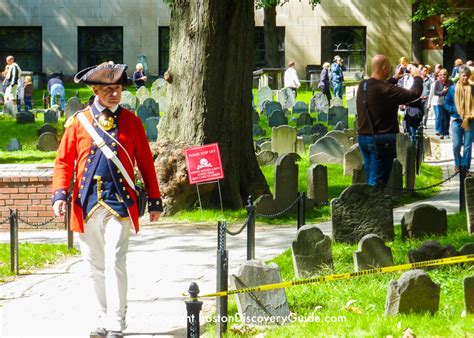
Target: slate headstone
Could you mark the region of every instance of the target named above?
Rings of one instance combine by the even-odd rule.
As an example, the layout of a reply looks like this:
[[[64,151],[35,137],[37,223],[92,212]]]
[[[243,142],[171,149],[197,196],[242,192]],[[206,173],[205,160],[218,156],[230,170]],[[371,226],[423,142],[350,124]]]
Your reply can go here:
[[[271,324],[268,322],[260,322],[261,319],[273,317],[277,323],[282,323],[283,318],[287,318],[290,314],[288,303],[284,289],[276,289],[271,291],[252,293],[243,293],[235,295],[237,306],[240,316],[245,324]],[[282,280],[279,268],[274,262],[267,265],[262,261],[254,260],[250,260],[242,264],[239,268],[237,274],[230,276],[230,283],[232,288],[237,289],[246,288],[266,284],[282,283]]]
[[[264,101],[273,101],[273,92],[271,88],[267,86],[265,86],[258,89],[257,98],[258,106],[261,113],[263,110],[264,105]]]
[[[276,127],[284,125],[288,125],[288,120],[287,118],[281,110],[276,110],[272,112],[268,119],[268,123],[269,127]]]
[[[283,110],[282,107],[280,103],[275,101],[265,101],[263,105],[263,111],[262,111],[265,116],[269,117],[273,111],[278,110]]]
[[[127,91],[123,91],[122,93],[121,100],[120,104],[123,106],[123,105],[127,105],[130,107],[132,111],[135,111],[137,108],[139,104],[139,102],[138,98],[134,96],[131,92]]]
[[[390,196],[396,197],[401,196],[403,193],[403,181],[402,166],[400,162],[396,157],[393,161],[392,167],[387,185],[386,189],[386,193],[392,195]]]
[[[426,241],[417,249],[410,249],[407,254],[410,263],[414,263],[419,262],[444,258],[459,256],[459,253],[454,249],[452,245],[442,246],[439,242],[435,241]]]
[[[468,234],[470,235],[474,234],[474,178],[468,176],[465,180],[465,205],[466,209],[467,227]]]
[[[149,141],[156,141],[158,137],[158,132],[157,128],[159,120],[159,117],[155,116],[157,117],[151,117],[147,118],[145,124],[147,137]]]
[[[42,134],[41,134],[36,145],[36,148],[41,151],[56,151],[59,145],[59,143],[57,139],[55,134],[47,132]]]
[[[393,208],[391,197],[384,194],[376,187],[365,184],[356,184],[345,189],[338,198],[331,200],[332,226],[333,237],[335,241],[350,243],[356,243],[364,236],[368,234],[374,234],[379,236],[386,241],[391,241],[394,239]]]
[[[44,124],[42,127],[37,130],[37,135],[39,136],[44,133],[47,132],[52,133],[56,135],[57,135],[57,131],[56,127],[53,126],[49,124]]]
[[[362,155],[359,148],[358,144],[353,144],[344,154],[343,162],[344,174],[345,176],[349,176],[352,175],[354,170],[359,170],[363,168],[363,162]]]
[[[316,205],[324,204],[328,202],[329,195],[328,190],[328,184],[327,167],[323,165],[319,164],[313,164],[307,170],[307,197],[315,202]]]
[[[344,126],[348,126],[348,113],[347,109],[341,106],[334,106],[329,109],[328,116],[328,124],[334,126],[339,122],[342,121],[344,124]]]
[[[273,165],[278,157],[278,153],[276,153],[270,150],[262,150],[256,154],[257,161],[260,166],[269,165]]]
[[[78,97],[73,96],[68,100],[66,105],[65,108],[65,115],[66,119],[73,115],[78,111],[84,109],[84,105],[83,105]]]
[[[330,136],[324,136],[316,141],[314,144],[309,147],[309,156],[319,153],[324,153],[342,160],[344,155],[343,148],[337,141],[336,139]]]
[[[292,112],[293,114],[297,114],[308,113],[308,107],[306,103],[301,101],[299,101],[295,103],[295,104],[292,108]]]
[[[292,243],[292,249],[293,265],[296,278],[304,278],[314,276],[320,274],[321,270],[333,267],[332,253],[331,248],[331,241],[329,237],[325,235],[317,225],[303,225],[297,232],[296,238]]]
[[[283,108],[284,109],[288,109],[292,108],[295,104],[295,96],[293,91],[289,88],[283,88],[277,92],[277,99],[281,104]]]
[[[311,129],[312,129],[312,134],[319,134],[321,138],[322,137],[326,135],[328,131],[328,129],[324,124],[320,123],[317,123],[313,125]]]
[[[20,142],[17,138],[11,138],[6,147],[6,150],[10,152],[14,151],[18,151],[22,150],[22,146]]]
[[[438,209],[437,207],[427,204],[418,204],[409,211],[405,213],[401,221],[401,233],[402,239],[411,238],[420,238],[431,235],[443,236],[447,236],[447,213],[446,209]]]
[[[306,145],[310,145],[315,143],[320,137],[320,135],[319,134],[315,134],[307,135],[303,134],[305,135],[302,135],[304,144]]]
[[[426,272],[422,270],[417,269],[404,272],[398,281],[391,281],[388,289],[385,307],[385,315],[389,316],[398,314],[421,313],[429,312],[434,315],[439,309],[440,287],[432,281]]]
[[[155,117],[159,115],[156,112],[156,108],[153,107],[153,106],[141,104],[138,108],[137,110],[137,114],[143,123],[146,123],[146,120],[151,117]]]
[[[309,113],[303,112],[298,116],[296,120],[296,124],[298,127],[303,126],[309,126],[313,124],[313,119],[310,115]]]
[[[147,98],[143,101],[142,105],[146,107],[149,111],[153,112],[154,115],[158,116],[160,111],[160,108],[158,103],[152,98]]]
[[[372,234],[368,234],[363,237],[359,242],[357,251],[353,253],[355,271],[359,271],[369,269],[375,269],[373,268],[392,266],[393,264],[393,258],[392,253],[390,247],[387,247],[384,242],[383,239],[376,235]]]
[[[266,134],[265,130],[259,125],[253,125],[253,132],[252,132],[254,137],[263,136],[267,135]]]
[[[21,111],[17,113],[16,118],[17,123],[21,124],[25,124],[34,123],[35,121],[35,115],[32,113],[28,111]]]
[[[313,134],[311,126],[307,125],[306,125],[301,128],[297,130],[297,136],[310,135],[312,135]]]
[[[310,112],[312,113],[316,112],[321,113],[319,112],[326,113],[326,115],[329,109],[329,103],[326,96],[322,93],[316,93],[310,100]]]
[[[466,312],[470,314],[474,314],[474,276],[470,276],[472,277],[465,277],[463,281],[464,291],[464,301]]]
[[[44,123],[53,124],[57,124],[58,122],[58,115],[56,111],[49,109],[51,110],[47,110],[44,114]]]

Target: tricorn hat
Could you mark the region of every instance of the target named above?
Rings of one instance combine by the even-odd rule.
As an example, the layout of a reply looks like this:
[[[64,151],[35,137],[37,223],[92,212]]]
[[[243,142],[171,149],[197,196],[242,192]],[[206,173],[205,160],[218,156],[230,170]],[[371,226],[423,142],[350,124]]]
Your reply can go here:
[[[125,72],[128,66],[124,64],[115,64],[111,61],[105,62],[99,65],[89,67],[80,71],[76,74],[74,78],[74,82],[79,83],[83,83],[91,85],[101,85],[122,84],[126,84],[127,80],[126,72]]]

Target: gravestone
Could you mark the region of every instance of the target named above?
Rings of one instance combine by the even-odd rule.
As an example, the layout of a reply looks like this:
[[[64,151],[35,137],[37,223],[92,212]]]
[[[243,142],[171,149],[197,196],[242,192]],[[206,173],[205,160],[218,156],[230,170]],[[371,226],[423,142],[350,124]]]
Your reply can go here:
[[[327,167],[319,164],[313,164],[307,170],[307,197],[315,202],[316,205],[319,205],[327,203],[329,198],[328,190],[328,186]]]
[[[144,74],[149,74],[148,62],[147,59],[146,55],[142,54],[141,54],[137,56],[137,63],[141,63],[143,67],[143,70]]]
[[[159,111],[166,113],[167,111],[168,104],[168,100],[166,96],[160,96],[157,101],[156,99],[154,100],[158,103]]]
[[[390,247],[385,246],[383,239],[376,235],[372,234],[368,234],[363,237],[359,242],[357,251],[353,253],[355,271],[360,271],[368,269],[375,269],[373,268],[392,266],[393,264],[393,258],[392,253]]]
[[[4,115],[13,117],[14,118],[16,117],[17,111],[17,106],[11,101],[7,101],[9,102],[4,103],[3,110],[2,110]]]
[[[257,161],[260,166],[269,165],[273,165],[278,157],[278,153],[276,153],[270,150],[261,150],[260,152],[256,154]]]
[[[154,117],[151,117],[147,118],[145,123],[146,129],[146,134],[149,141],[156,141],[158,137],[158,131],[157,127],[160,120],[158,116]]]
[[[311,135],[302,135],[304,144],[306,145],[310,145],[315,143],[320,137],[320,135],[318,134],[313,134]]]
[[[309,135],[313,134],[311,126],[307,125],[306,125],[301,128],[297,130],[297,136]]]
[[[424,156],[425,158],[430,157],[432,156],[431,145],[431,140],[429,136],[424,136],[423,139],[423,150]]]
[[[337,241],[351,243],[356,243],[364,236],[368,234],[373,234],[377,235],[386,241],[393,241],[394,237],[393,212],[392,198],[384,194],[378,188],[365,184],[356,184],[345,189],[338,198],[331,200],[332,222],[332,231],[334,240]]]
[[[330,102],[330,108],[332,107],[336,107],[338,106],[343,107],[343,100],[336,96],[332,97],[332,98]]]
[[[405,161],[406,167],[406,175],[405,188],[408,189],[412,190],[415,188],[416,172],[416,151],[415,144],[411,142],[408,146],[406,156],[407,154],[406,163]]]
[[[263,137],[265,138],[261,138],[255,141],[255,142],[258,148],[259,147],[265,142],[270,141],[271,141],[271,139],[267,137]]]
[[[445,236],[447,235],[447,213],[446,209],[438,209],[437,207],[427,204],[420,204],[415,206],[409,211],[404,214],[401,221],[401,233],[402,239],[411,238],[419,238],[430,235]]]
[[[295,104],[295,96],[293,91],[289,88],[285,87],[278,91],[277,95],[277,99],[281,104],[283,108],[284,109],[288,109],[292,108]]]
[[[470,314],[474,314],[474,276],[470,276],[472,277],[465,277],[463,281],[464,291],[464,303],[466,312]]]
[[[265,116],[269,117],[273,111],[278,110],[282,111],[283,110],[281,105],[279,102],[273,101],[265,101],[263,105],[263,110],[262,112]]]
[[[354,96],[346,101],[348,112],[351,115],[355,115],[357,112],[356,101],[356,97]]]
[[[344,153],[343,163],[344,173],[345,176],[349,176],[352,175],[354,170],[359,170],[363,168],[363,162],[362,155],[359,148],[358,144],[354,144],[349,148],[347,152]]]
[[[296,238],[292,243],[292,254],[294,271],[297,278],[304,278],[314,276],[320,274],[321,270],[328,268],[332,269],[333,265],[331,246],[331,241],[329,237],[323,234],[317,225],[304,225],[297,231]]]
[[[357,170],[357,169],[353,171],[352,176],[352,185],[359,184],[367,183],[367,181],[366,172],[364,167],[360,168],[362,169]]]
[[[136,96],[141,104],[142,103],[148,98],[151,98],[150,95],[149,91],[145,86],[141,86],[136,92]]]
[[[81,102],[79,98],[74,96],[69,99],[65,107],[65,115],[66,119],[73,115],[78,111],[84,109],[84,105]]]
[[[426,272],[419,269],[404,272],[398,281],[391,280],[387,293],[385,308],[385,315],[390,316],[399,314],[420,313],[429,312],[434,315],[438,310],[439,306],[440,292],[440,287],[432,281]]]
[[[258,125],[260,120],[260,117],[258,113],[255,109],[252,109],[252,124],[254,125]]]
[[[42,127],[37,130],[37,134],[38,136],[46,132],[49,132],[54,134],[57,135],[57,131],[56,127],[53,126],[49,124],[44,124]]]
[[[270,141],[266,141],[259,145],[260,151],[267,150],[272,150],[272,142]]]
[[[342,163],[342,159],[337,157],[332,156],[326,153],[319,152],[319,153],[314,154],[310,155],[309,160],[310,164],[340,164]]]
[[[334,126],[340,121],[342,121],[346,127],[347,125],[348,127],[348,113],[347,109],[341,106],[334,106],[329,109],[328,116],[328,124]]]
[[[337,141],[337,140],[330,136],[324,136],[316,141],[313,145],[310,145],[309,150],[309,156],[319,153],[324,153],[342,160],[344,155],[343,148]]]
[[[297,129],[286,125],[281,126],[272,128],[271,146],[272,150],[280,155],[288,153],[295,153],[296,149]]]
[[[288,120],[287,118],[281,110],[276,110],[274,111],[273,111],[268,119],[268,123],[269,127],[276,127],[284,125],[288,125]]]
[[[340,121],[338,122],[337,122],[334,128],[335,131],[343,131],[346,127],[344,123],[345,122]]]
[[[412,263],[438,259],[458,256],[460,254],[450,245],[442,246],[439,242],[435,241],[426,241],[417,249],[410,249],[407,254],[409,262]]]
[[[160,108],[158,103],[152,98],[147,98],[143,101],[142,105],[144,106],[151,112],[156,116],[158,116],[160,111]]]
[[[318,116],[317,117],[319,122],[324,122],[328,123],[328,113],[324,112],[318,112]]]
[[[356,81],[360,81],[364,79],[364,72],[362,71],[356,71],[354,74],[354,78]]]
[[[261,113],[263,110],[264,105],[264,101],[273,101],[273,92],[271,88],[267,86],[265,86],[258,89],[257,98],[258,106]]]
[[[458,251],[461,256],[464,255],[469,255],[474,254],[474,242],[473,242],[463,245]]]
[[[295,114],[309,113],[308,112],[308,107],[306,103],[301,101],[297,101],[299,102],[296,102],[292,109],[292,113]]]
[[[167,93],[168,86],[168,82],[162,78],[159,78],[153,82],[151,87],[152,97],[156,100],[160,97],[166,97]]]
[[[35,122],[35,115],[32,113],[28,111],[21,111],[17,113],[16,118],[16,122],[20,124],[24,124],[33,123]]]
[[[402,165],[402,171],[403,175],[406,175],[406,170],[407,166],[406,162],[407,160],[407,156],[408,146],[411,144],[408,134],[404,133],[398,133],[396,137],[397,158],[400,162]]]
[[[468,176],[465,180],[465,205],[466,209],[467,227],[468,234],[470,235],[474,234],[474,178]]]
[[[296,163],[301,157],[295,153],[287,153],[279,156],[275,162],[274,169],[275,172],[274,177],[274,198],[270,195],[261,195],[255,202],[256,212],[263,214],[273,214],[284,210],[296,200],[298,191],[298,164]],[[294,206],[290,211],[295,211],[297,206]]]
[[[296,149],[296,153],[301,154],[299,155],[304,155],[305,153],[305,146],[303,138],[304,137],[298,136],[296,138],[296,143],[295,147]]]
[[[142,123],[146,123],[146,120],[151,117],[155,117],[158,116],[156,109],[157,107],[150,105],[146,105],[142,104],[138,107],[137,112],[137,116],[141,119]],[[149,99],[152,100],[154,99]]]
[[[301,126],[309,126],[313,124],[313,119],[310,115],[309,113],[303,112],[298,116],[296,120],[296,124],[298,127]]]
[[[253,129],[252,133],[254,137],[263,136],[267,135],[266,134],[265,130],[259,125],[253,125]]]
[[[57,124],[58,122],[58,115],[56,111],[52,110],[47,110],[44,114],[44,123],[53,124]]]
[[[311,129],[312,129],[312,134],[319,134],[321,138],[322,137],[326,135],[328,131],[327,127],[323,124],[321,123],[317,123],[313,125]]]
[[[272,317],[278,323],[282,323],[283,319],[289,318],[290,312],[286,296],[284,289],[276,289],[271,291],[251,293],[243,293],[235,295],[237,306],[240,316],[245,324],[270,324],[266,321],[260,322],[261,319]],[[233,289],[238,289],[245,288],[267,284],[281,283],[282,280],[279,268],[274,262],[267,265],[262,261],[256,260],[251,260],[243,263],[239,268],[237,274],[230,276],[230,284]]]
[[[22,150],[22,146],[20,142],[17,138],[11,138],[6,147],[7,152],[18,151]]]
[[[403,193],[403,183],[402,166],[400,162],[396,157],[393,161],[392,167],[387,185],[386,189],[386,193],[389,194],[394,197],[398,197],[402,195]]]
[[[132,109],[130,110],[135,111],[139,104],[139,101],[131,92],[127,91],[123,91],[122,93],[120,105],[125,106],[123,105],[127,105]]]
[[[36,148],[41,151],[56,151],[59,145],[58,141],[55,134],[47,132],[42,134],[41,134],[36,145]]]
[[[329,110],[329,103],[326,96],[322,93],[317,93],[311,98],[310,103],[310,112],[312,113],[316,112],[321,113],[327,113]]]
[[[343,148],[344,152],[348,151],[354,144],[354,139],[350,134],[343,131],[338,130],[334,130],[327,133],[326,136],[330,136],[334,138]]]

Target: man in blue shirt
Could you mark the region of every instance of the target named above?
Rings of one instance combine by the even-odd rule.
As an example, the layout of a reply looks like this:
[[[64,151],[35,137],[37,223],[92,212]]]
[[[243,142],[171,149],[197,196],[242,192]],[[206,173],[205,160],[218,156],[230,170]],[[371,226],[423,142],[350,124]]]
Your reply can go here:
[[[331,78],[334,94],[334,95],[338,97],[342,100],[343,96],[343,83],[344,79],[343,72],[345,69],[342,58],[338,55],[336,55],[334,59],[334,63],[331,66]]]
[[[66,98],[64,83],[60,78],[60,74],[54,73],[48,83],[47,88],[49,93],[51,97],[51,105],[55,105],[56,103],[56,98],[59,94],[61,105],[61,109],[64,113],[65,110]]]

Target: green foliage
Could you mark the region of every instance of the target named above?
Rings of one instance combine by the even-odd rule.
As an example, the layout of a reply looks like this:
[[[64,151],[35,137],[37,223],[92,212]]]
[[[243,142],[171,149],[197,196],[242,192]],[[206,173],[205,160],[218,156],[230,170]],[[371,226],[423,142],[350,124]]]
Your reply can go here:
[[[291,0],[255,0],[255,6],[257,9],[262,8],[267,8],[279,6],[282,6]],[[308,3],[312,6],[313,10],[317,5],[321,3],[321,0],[308,0]],[[300,2],[303,0],[299,0]]]

